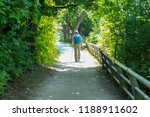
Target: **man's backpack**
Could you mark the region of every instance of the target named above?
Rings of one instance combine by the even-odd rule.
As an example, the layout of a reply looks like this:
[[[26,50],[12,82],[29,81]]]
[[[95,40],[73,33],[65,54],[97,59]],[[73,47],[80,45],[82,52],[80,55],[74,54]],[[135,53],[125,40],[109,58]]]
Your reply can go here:
[[[75,34],[74,37],[74,43],[76,44],[80,44],[81,42],[81,36],[79,34]]]

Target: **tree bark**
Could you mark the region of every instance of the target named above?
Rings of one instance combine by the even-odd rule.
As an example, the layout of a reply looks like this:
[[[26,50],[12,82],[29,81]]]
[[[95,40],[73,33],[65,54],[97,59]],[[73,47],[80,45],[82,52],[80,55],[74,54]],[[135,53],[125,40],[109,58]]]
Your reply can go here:
[[[70,33],[70,20],[68,15],[66,18],[66,23],[68,24],[65,24],[61,27],[63,27],[64,41],[67,42],[71,42],[73,35],[75,32],[76,29],[77,31],[83,19],[86,14],[84,11],[79,15],[81,16],[77,17],[77,20],[73,29],[72,28],[72,33]]]
[[[74,29],[77,30],[79,27],[85,15],[85,12],[80,13],[82,14],[77,18],[77,21]]]
[[[78,29],[83,19],[86,14],[84,11],[83,11],[79,17],[78,16],[77,21],[74,28],[72,32],[74,35],[75,30],[79,30]]]
[[[62,25],[63,29],[64,40],[65,42],[69,42],[70,40],[70,27],[67,25]]]

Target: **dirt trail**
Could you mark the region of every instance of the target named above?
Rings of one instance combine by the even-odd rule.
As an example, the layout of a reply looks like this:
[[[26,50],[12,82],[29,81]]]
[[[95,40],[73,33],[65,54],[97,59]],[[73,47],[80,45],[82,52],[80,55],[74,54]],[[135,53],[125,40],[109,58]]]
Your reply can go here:
[[[44,86],[38,90],[39,93],[32,99],[60,99],[67,100],[76,99],[80,100],[84,99],[86,100],[95,99],[93,100],[100,99],[123,99],[125,98],[118,93],[119,91],[109,79],[105,77],[105,74],[101,67],[98,67],[99,65],[95,59],[85,50],[81,52],[81,58],[80,62],[74,62],[74,54],[73,50],[74,49],[69,46],[62,43],[59,43],[59,47],[61,51],[61,55],[60,60],[56,68],[56,72],[53,78],[47,79],[47,81],[43,82]]]
[[[27,86],[25,90],[19,91],[23,93],[21,93],[17,92],[11,99],[28,99],[35,100],[39,99],[44,100],[92,100],[111,100],[126,99],[119,92],[119,90],[116,85],[109,80],[106,76],[104,72],[95,59],[85,50],[81,52],[81,58],[80,62],[74,62],[74,55],[73,48],[65,44],[61,43],[59,43],[59,47],[61,52],[61,56],[60,57],[59,62],[54,69],[55,73],[54,75],[51,74],[49,69],[47,68],[45,73],[45,68],[42,73],[44,78],[41,81],[41,79],[35,83],[33,82],[32,88],[31,86]],[[35,73],[33,74],[39,75],[37,71],[37,74]],[[15,96],[19,95],[22,94],[21,96]],[[39,71],[42,72],[40,69]]]

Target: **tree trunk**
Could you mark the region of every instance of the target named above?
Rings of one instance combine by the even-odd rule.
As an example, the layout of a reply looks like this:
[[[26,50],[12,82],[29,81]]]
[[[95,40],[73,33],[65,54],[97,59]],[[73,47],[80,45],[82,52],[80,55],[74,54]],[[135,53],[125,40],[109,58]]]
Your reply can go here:
[[[63,25],[62,28],[63,26],[63,30],[64,40],[65,42],[69,42],[70,40],[70,27],[67,25]]]
[[[77,31],[83,19],[86,14],[85,12],[82,12],[79,17],[78,17],[75,25],[72,31],[72,33],[70,33],[70,20],[68,15],[66,18],[66,20],[67,24],[65,24],[61,27],[63,27],[64,41],[67,42],[71,42],[73,35],[75,32],[76,29]]]
[[[67,38],[66,31],[66,25],[62,25],[63,28],[62,32],[63,30],[64,41],[67,42]]]
[[[83,11],[79,17],[78,16],[77,21],[73,30],[72,33],[73,34],[74,34],[76,29],[77,31],[83,19],[86,14],[84,11]]]
[[[77,20],[74,30],[78,30],[79,27],[85,15],[86,15],[85,12],[80,13],[82,14],[77,18]]]

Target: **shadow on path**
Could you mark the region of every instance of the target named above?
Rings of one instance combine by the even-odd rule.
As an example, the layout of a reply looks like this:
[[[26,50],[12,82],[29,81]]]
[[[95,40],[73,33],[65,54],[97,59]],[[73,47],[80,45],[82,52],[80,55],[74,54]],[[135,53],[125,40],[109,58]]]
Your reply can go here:
[[[124,95],[123,97],[119,92],[118,88],[107,78],[104,72],[95,59],[85,50],[81,52],[81,58],[80,62],[74,62],[74,55],[73,48],[69,47],[69,46],[62,43],[58,43],[62,54],[61,55],[60,60],[56,67],[54,68],[56,71],[55,75],[51,78],[45,82],[42,83],[46,84],[42,88],[38,89],[38,95],[35,95],[33,99],[52,99],[71,100],[89,100],[110,99],[124,99]]]
[[[24,76],[25,81],[20,79],[19,83],[14,83],[13,89],[8,88],[11,90],[11,94],[10,91],[6,92],[2,98],[0,99],[16,99],[45,100],[116,100],[125,99],[125,97],[119,93],[119,88],[113,83],[110,80],[106,75],[105,73],[94,58],[85,50],[81,52],[81,58],[80,62],[74,62],[74,55],[73,48],[65,44],[61,43],[59,43],[59,48],[61,52],[61,55],[58,63],[55,68],[51,68],[44,66],[39,66],[41,67],[35,69],[33,73],[29,74],[29,73]]]

